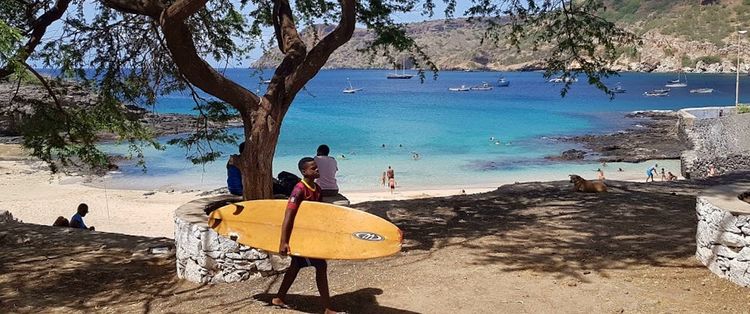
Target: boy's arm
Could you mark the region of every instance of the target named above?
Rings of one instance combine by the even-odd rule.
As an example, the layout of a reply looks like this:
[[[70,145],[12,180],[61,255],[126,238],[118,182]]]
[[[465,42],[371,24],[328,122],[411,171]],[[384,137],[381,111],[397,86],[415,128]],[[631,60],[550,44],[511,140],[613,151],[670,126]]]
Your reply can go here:
[[[285,216],[281,228],[281,233],[279,250],[279,254],[283,255],[287,255],[290,251],[289,242],[290,237],[297,211],[303,199],[302,191],[296,187],[295,187],[290,196],[285,213]]]
[[[289,240],[293,226],[295,217],[297,212],[297,208],[293,208],[287,207],[285,215],[281,229],[281,237],[279,249],[279,254],[284,255],[289,254],[290,250],[289,244]]]

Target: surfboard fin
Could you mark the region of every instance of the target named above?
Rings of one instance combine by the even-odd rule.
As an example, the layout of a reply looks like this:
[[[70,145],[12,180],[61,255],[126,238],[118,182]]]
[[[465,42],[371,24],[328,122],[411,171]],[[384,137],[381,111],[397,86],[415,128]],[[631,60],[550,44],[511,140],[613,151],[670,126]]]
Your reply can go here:
[[[234,213],[232,214],[234,215],[238,215],[244,210],[244,206],[239,204],[240,203],[233,204],[236,206]]]

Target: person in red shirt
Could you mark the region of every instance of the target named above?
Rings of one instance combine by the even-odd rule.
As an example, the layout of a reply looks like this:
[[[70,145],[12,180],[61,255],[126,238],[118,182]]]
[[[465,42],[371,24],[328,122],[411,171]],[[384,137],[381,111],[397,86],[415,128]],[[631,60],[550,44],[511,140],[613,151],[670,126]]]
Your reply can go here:
[[[283,256],[289,254],[290,250],[289,241],[295,218],[300,205],[304,201],[321,201],[321,188],[314,180],[319,177],[319,171],[314,159],[310,157],[304,157],[298,162],[298,167],[304,177],[294,188],[290,196],[282,225],[279,253]],[[284,277],[276,297],[272,299],[272,304],[279,307],[288,308],[285,302],[286,295],[301,268],[312,266],[316,268],[316,282],[326,314],[338,313],[332,309],[330,299],[327,275],[327,264],[325,260],[320,259],[292,256],[291,264]]]

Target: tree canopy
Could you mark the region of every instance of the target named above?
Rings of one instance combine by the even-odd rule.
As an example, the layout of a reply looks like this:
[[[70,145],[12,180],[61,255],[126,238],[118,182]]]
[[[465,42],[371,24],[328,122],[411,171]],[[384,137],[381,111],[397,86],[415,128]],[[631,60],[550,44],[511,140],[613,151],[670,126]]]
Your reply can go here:
[[[142,143],[159,146],[137,121],[128,118],[122,103],[151,107],[159,96],[178,90],[187,90],[192,94],[199,119],[193,134],[172,142],[195,151],[190,158],[196,162],[208,162],[221,156],[206,144],[214,141],[235,143],[238,139],[224,128],[210,127],[208,121],[225,121],[238,115],[244,123],[244,141],[248,142],[241,167],[246,199],[271,196],[271,165],[282,121],[296,95],[320,70],[334,51],[350,39],[357,24],[365,27],[375,34],[366,51],[388,56],[395,52],[408,52],[420,70],[438,71],[429,56],[394,18],[399,13],[418,11],[427,16],[434,16],[438,3],[444,7],[442,14],[448,18],[460,14],[487,25],[485,37],[491,44],[505,41],[519,48],[522,42],[532,42],[534,49],[548,49],[547,75],[560,74],[566,77],[584,74],[590,83],[609,93],[601,79],[613,74],[606,66],[617,57],[617,47],[637,42],[634,35],[599,17],[604,8],[599,0],[549,0],[472,0],[467,12],[456,12],[457,0],[340,0],[336,2],[321,0],[299,0],[291,3],[287,0],[104,0],[91,3],[80,0],[12,0],[0,9],[0,67],[0,78],[35,70],[28,65],[28,59],[60,71],[54,80],[74,80],[96,92],[97,102],[82,107],[59,102],[34,104],[34,113],[23,122],[24,144],[41,160],[101,164],[107,160],[96,144],[97,134],[103,131],[112,132],[130,144],[137,156]],[[246,58],[253,49],[279,49],[284,56],[264,94],[260,95],[224,76],[221,69],[210,66],[207,60],[225,64]],[[305,42],[299,33],[318,24],[335,24],[331,31],[315,38],[312,44]],[[60,36],[44,38],[45,29],[56,20],[63,24]],[[200,97],[197,88],[208,94],[211,98]],[[569,82],[562,89],[563,94],[570,88]],[[53,86],[48,88],[51,94],[58,92]],[[263,39],[270,33],[272,40]]]

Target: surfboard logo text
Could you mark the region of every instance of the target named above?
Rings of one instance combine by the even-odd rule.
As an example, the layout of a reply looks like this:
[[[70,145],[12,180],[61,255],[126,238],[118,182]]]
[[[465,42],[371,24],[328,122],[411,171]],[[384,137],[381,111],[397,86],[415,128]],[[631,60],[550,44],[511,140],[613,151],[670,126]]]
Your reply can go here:
[[[357,238],[362,240],[371,241],[383,241],[384,239],[382,236],[375,233],[367,232],[355,232],[353,235]]]

